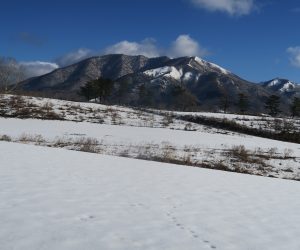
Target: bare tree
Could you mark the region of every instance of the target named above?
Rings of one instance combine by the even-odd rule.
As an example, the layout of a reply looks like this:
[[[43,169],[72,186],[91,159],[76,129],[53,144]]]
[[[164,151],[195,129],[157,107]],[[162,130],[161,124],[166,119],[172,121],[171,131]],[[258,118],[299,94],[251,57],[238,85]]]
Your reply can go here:
[[[0,90],[5,90],[3,91],[8,92],[12,86],[12,85],[16,84],[25,78],[25,70],[14,58],[4,57],[0,57]]]

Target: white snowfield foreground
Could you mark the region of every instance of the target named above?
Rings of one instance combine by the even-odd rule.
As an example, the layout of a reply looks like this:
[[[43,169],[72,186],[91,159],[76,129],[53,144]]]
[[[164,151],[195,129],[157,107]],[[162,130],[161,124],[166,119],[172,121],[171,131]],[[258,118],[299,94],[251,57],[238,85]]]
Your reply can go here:
[[[79,152],[5,142],[0,142],[0,250],[16,249],[41,250],[58,250],[133,249],[191,250],[196,249],[249,250],[277,250],[300,250],[300,244],[300,186],[298,182],[188,167]]]
[[[193,131],[175,130],[162,128],[137,127],[122,125],[99,124],[86,122],[58,121],[54,121],[34,119],[27,119],[5,118],[0,118],[0,135],[9,135],[13,140],[18,141],[21,137],[25,136],[39,135],[46,140],[46,145],[52,145],[61,139],[67,141],[71,139],[77,140],[81,138],[96,138],[102,145],[101,153],[113,155],[122,155],[122,150],[129,150],[128,157],[136,157],[137,153],[136,150],[148,145],[152,145],[155,147],[144,154],[158,153],[163,150],[154,146],[161,146],[167,143],[176,148],[175,156],[184,155],[185,148],[194,148],[195,150],[193,157],[194,161],[201,161],[207,159],[213,164],[223,159],[230,160],[230,157],[220,155],[214,151],[207,156],[207,152],[214,150],[223,151],[237,145],[244,145],[247,149],[254,150],[259,146],[263,151],[267,151],[276,146],[278,153],[282,155],[286,149],[290,150],[295,159],[271,159],[269,162],[272,166],[267,173],[280,178],[287,178],[300,179],[300,144],[277,141],[259,137],[250,136],[234,133],[222,134],[210,131]],[[248,166],[248,169],[253,169],[254,174],[256,170],[254,164]]]

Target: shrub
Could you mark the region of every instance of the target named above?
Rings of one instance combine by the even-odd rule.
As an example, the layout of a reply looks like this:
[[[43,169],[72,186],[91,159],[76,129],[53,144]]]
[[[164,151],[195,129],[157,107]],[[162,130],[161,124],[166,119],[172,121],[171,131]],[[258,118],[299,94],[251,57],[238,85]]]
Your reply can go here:
[[[79,150],[81,151],[94,153],[98,152],[98,149],[99,143],[97,139],[88,137],[89,138],[84,137],[75,141],[75,144],[79,146]]]
[[[234,155],[232,156],[244,162],[248,162],[249,160],[249,151],[245,149],[246,148],[242,145],[238,145],[240,146],[233,146],[231,150],[231,154]]]
[[[2,135],[1,137],[0,135],[0,141],[8,141],[8,142],[12,141],[12,138],[10,136],[6,135]]]

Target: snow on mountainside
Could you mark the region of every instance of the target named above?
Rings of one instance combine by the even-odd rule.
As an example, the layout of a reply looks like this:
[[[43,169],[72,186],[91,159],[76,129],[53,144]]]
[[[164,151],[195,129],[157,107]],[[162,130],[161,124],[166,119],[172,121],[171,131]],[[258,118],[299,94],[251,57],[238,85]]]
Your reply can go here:
[[[289,80],[285,79],[276,78],[270,81],[264,82],[263,85],[264,86],[267,88],[271,89],[274,91],[282,93],[286,93],[294,91],[298,88],[300,88],[300,85],[293,82]]]
[[[298,182],[244,175],[204,169],[190,168],[174,165],[93,154],[4,142],[0,142],[0,152],[6,157],[0,157],[0,238],[1,250],[21,250],[25,249],[36,250],[40,249],[47,250],[59,249],[74,250],[112,249],[117,250],[132,249],[155,250],[159,249],[170,250],[199,250],[203,249],[239,250],[260,249],[269,250],[300,250],[299,236],[300,232],[299,200],[300,186]]]
[[[198,57],[194,57],[194,60],[201,65],[203,65],[208,68],[212,68],[217,70],[224,74],[230,74],[231,72],[213,63],[209,62],[206,61]]]
[[[147,75],[155,78],[164,76],[165,77],[171,77],[177,80],[180,80],[182,76],[182,70],[178,70],[174,67],[173,66],[169,67],[170,66],[166,66],[164,67],[148,70],[144,72],[143,73]]]
[[[198,57],[189,57],[186,63],[179,63],[176,61],[184,59],[180,57],[178,60],[174,59],[172,61],[171,66],[166,66],[152,69],[144,71],[144,74],[154,78],[167,77],[172,78],[178,81],[184,80],[185,82],[193,80],[198,80],[201,74],[209,72],[215,72],[226,75],[231,73],[229,71],[215,64],[206,61]]]

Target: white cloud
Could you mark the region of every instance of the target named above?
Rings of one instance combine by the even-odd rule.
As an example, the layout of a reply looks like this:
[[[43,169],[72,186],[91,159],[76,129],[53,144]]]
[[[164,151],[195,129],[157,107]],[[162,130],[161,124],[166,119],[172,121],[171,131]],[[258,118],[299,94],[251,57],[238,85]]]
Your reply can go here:
[[[176,40],[172,42],[168,48],[158,48],[154,40],[148,38],[140,42],[136,42],[122,41],[106,48],[104,51],[105,54],[116,54],[137,55],[143,55],[147,57],[153,57],[164,56],[166,55],[171,57],[192,56],[203,56],[207,55],[207,50],[201,47],[199,43],[188,35],[179,35]]]
[[[38,61],[30,61],[28,62],[20,62],[19,64],[24,68],[26,76],[29,77],[39,76],[45,74],[46,74],[58,68],[60,66],[55,63]]]
[[[180,35],[172,44],[170,49],[168,50],[167,54],[171,57],[193,56],[198,56],[202,57],[208,54],[207,50],[201,47],[197,41],[193,39],[188,35]]]
[[[290,63],[294,66],[300,68],[300,46],[295,46],[297,47],[289,47],[287,50],[288,54],[289,52],[290,58]]]
[[[159,50],[156,45],[154,40],[148,38],[139,43],[140,42],[130,42],[126,40],[107,47],[107,48],[104,49],[104,53],[107,54],[116,54],[137,55],[143,55],[149,57],[156,57],[160,55]]]
[[[238,16],[250,14],[256,7],[254,1],[255,0],[191,0],[196,6],[205,9],[209,11],[221,11],[233,16]]]
[[[67,66],[85,59],[94,55],[94,53],[92,50],[84,48],[81,48],[77,50],[66,54],[56,59],[55,61],[58,65],[62,67]]]

